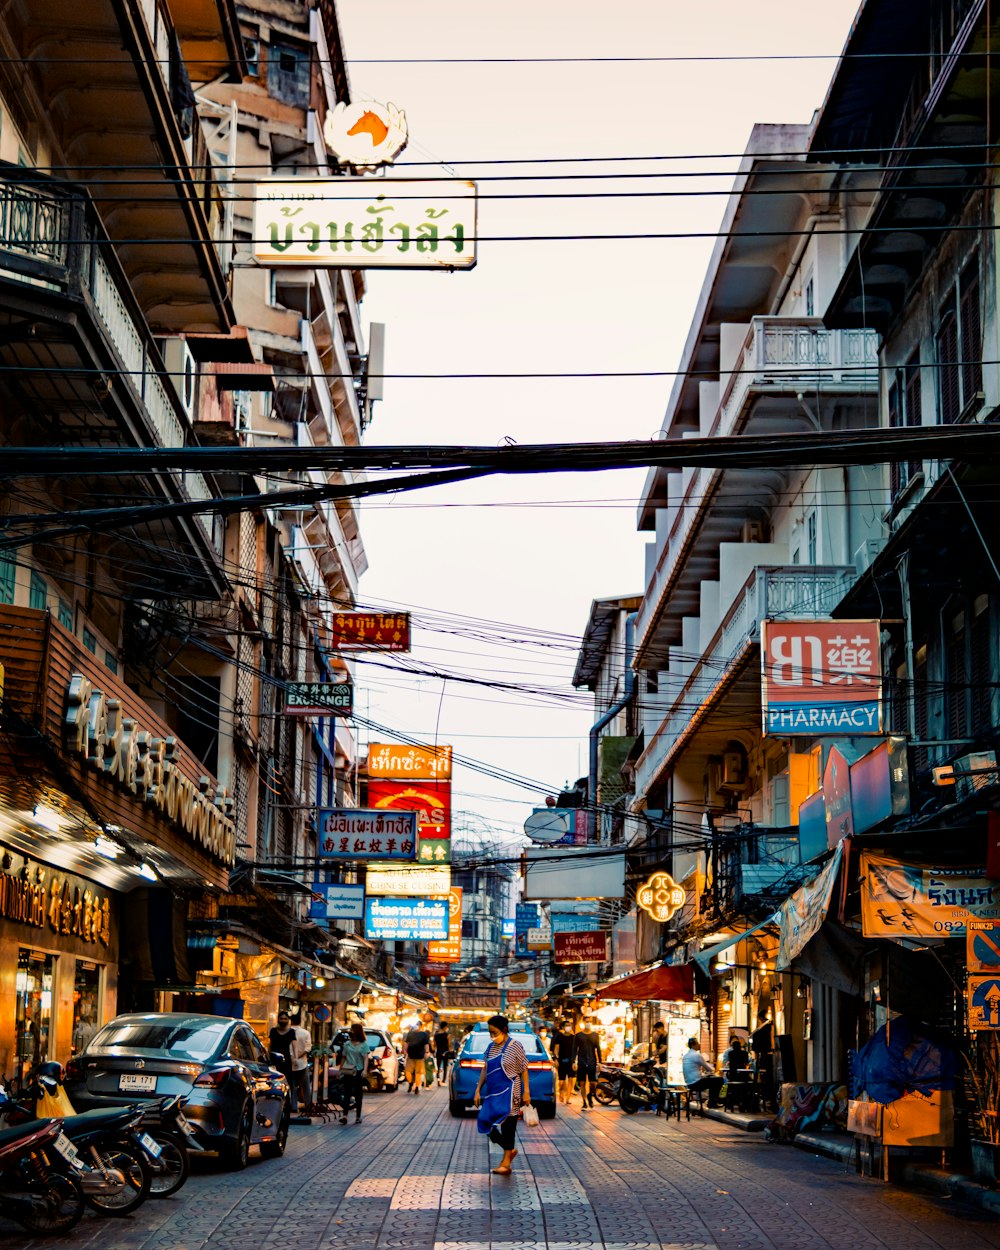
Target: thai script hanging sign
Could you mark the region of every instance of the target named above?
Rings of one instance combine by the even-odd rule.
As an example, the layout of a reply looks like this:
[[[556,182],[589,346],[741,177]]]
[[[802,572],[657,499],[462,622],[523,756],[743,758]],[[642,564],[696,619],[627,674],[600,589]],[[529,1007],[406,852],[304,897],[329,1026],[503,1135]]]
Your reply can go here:
[[[433,746],[423,746],[377,743],[371,743],[369,747],[367,768],[369,779],[450,780],[452,771],[452,749],[451,745]]]
[[[416,814],[412,810],[387,812],[368,809],[318,809],[316,818],[317,828],[318,852],[321,857],[338,859],[413,860],[415,856],[416,834]]]
[[[458,179],[384,179],[340,177],[335,179],[309,178],[261,180],[254,189],[253,242],[255,260],[268,267],[285,266],[369,268],[470,269],[476,264],[477,187],[474,181]]]
[[[233,802],[226,790],[203,775],[196,781],[181,772],[177,739],[159,736],[143,729],[139,721],[130,717],[119,699],[107,696],[82,674],[74,672],[67,694],[64,725],[68,749],[104,778],[158,810],[169,823],[215,859],[230,867],[236,862],[236,827],[232,818]]]
[[[867,937],[965,937],[967,921],[1000,919],[1000,881],[986,878],[981,868],[969,867],[942,868],[907,862],[863,850],[860,861],[860,884],[863,934]]]
[[[590,962],[605,962],[608,957],[608,931],[600,930],[577,932],[556,932],[553,937],[554,959],[555,964],[570,964]]]
[[[447,899],[411,898],[369,898],[365,902],[365,937],[370,940],[392,940],[415,941],[442,940],[448,936],[449,903]]]
[[[763,733],[775,735],[861,735],[881,733],[880,623],[874,620],[850,621],[792,621],[764,620],[761,640]]]
[[[333,615],[329,631],[329,648],[338,651],[354,651],[383,650],[408,652],[410,648],[410,618],[408,613],[337,612]]]

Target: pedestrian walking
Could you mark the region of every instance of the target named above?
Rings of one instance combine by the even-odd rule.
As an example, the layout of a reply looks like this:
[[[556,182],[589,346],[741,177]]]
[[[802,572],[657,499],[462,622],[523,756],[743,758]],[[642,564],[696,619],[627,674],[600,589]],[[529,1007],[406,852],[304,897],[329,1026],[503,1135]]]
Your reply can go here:
[[[594,1090],[596,1085],[598,1068],[602,1060],[600,1041],[589,1020],[584,1020],[581,1031],[577,1033],[574,1039],[574,1058],[582,1099],[582,1110],[592,1110],[594,1106]]]
[[[406,1053],[405,1075],[410,1092],[417,1094],[425,1078],[425,1061],[431,1041],[430,1034],[416,1024],[406,1035],[404,1042]]]
[[[309,1058],[312,1048],[311,1034],[301,1023],[301,1016],[299,1023],[292,1026],[293,1039],[289,1048],[290,1082],[293,1107],[300,1104],[303,1111],[308,1112],[312,1102],[311,1077],[309,1065]]]
[[[366,1070],[368,1057],[374,1045],[367,1039],[364,1028],[360,1023],[354,1022],[351,1027],[348,1039],[343,1043],[339,1073],[343,1081],[345,1090],[344,1113],[341,1118],[342,1124],[347,1122],[347,1112],[352,1102],[355,1110],[355,1124],[361,1124],[363,1099],[366,1086]]]
[[[558,1099],[565,1104],[569,1104],[573,1089],[575,1071],[574,1066],[574,1040],[571,1021],[561,1021],[552,1037],[551,1051],[556,1070],[555,1075]]]
[[[437,1081],[438,1086],[443,1086],[446,1082],[451,1048],[450,1037],[445,1023],[439,1022],[433,1038],[436,1063]]]
[[[480,1133],[488,1134],[491,1141],[502,1147],[504,1153],[500,1164],[492,1170],[496,1175],[510,1175],[517,1152],[515,1147],[517,1120],[522,1109],[531,1104],[526,1053],[520,1043],[510,1038],[508,1018],[498,1014],[488,1020],[487,1025],[491,1040],[475,1092],[474,1104],[478,1109],[477,1125]]]

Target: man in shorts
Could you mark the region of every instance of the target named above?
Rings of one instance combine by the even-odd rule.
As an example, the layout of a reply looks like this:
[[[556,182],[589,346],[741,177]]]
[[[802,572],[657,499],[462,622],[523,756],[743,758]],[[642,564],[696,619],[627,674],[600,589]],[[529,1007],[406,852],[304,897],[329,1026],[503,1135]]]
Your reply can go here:
[[[406,1051],[405,1076],[410,1092],[418,1094],[425,1077],[425,1060],[428,1048],[431,1044],[430,1034],[418,1024],[411,1028],[404,1038],[404,1044]]]
[[[581,1031],[576,1034],[574,1040],[574,1057],[583,1103],[582,1110],[590,1110],[594,1108],[594,1090],[596,1085],[598,1068],[602,1060],[599,1036],[593,1030],[589,1020],[584,1020]]]
[[[553,1033],[551,1044],[551,1051],[556,1070],[555,1076],[558,1100],[568,1105],[573,1092],[574,1062],[573,1056],[574,1048],[574,1041],[571,1022],[562,1020]]]

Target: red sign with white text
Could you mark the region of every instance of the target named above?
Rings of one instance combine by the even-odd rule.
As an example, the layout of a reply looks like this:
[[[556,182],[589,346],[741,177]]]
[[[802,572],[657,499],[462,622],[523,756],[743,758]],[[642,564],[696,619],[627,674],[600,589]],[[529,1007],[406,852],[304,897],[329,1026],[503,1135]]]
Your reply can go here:
[[[554,932],[553,937],[554,962],[560,964],[594,962],[605,962],[608,957],[608,930],[594,930],[575,932]]]
[[[418,838],[449,839],[451,832],[451,782],[406,782],[382,780],[368,780],[368,806],[373,809],[417,812]]]

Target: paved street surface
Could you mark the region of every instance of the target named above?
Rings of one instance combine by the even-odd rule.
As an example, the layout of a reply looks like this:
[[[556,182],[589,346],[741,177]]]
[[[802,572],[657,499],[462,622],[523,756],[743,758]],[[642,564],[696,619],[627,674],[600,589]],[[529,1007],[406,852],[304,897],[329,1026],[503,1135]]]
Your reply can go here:
[[[519,1131],[519,1153],[511,1178],[490,1175],[485,1141],[473,1123],[450,1118],[443,1088],[410,1095],[404,1090],[366,1099],[364,1124],[293,1126],[285,1158],[275,1162],[253,1158],[246,1172],[233,1174],[201,1159],[187,1185],[173,1199],[147,1202],[132,1218],[114,1220],[88,1215],[67,1237],[44,1241],[26,1239],[14,1225],[0,1225],[4,1243],[15,1247],[68,1246],[112,1250],[716,1250],[932,1250],[984,1250],[1000,1246],[1000,1221],[976,1209],[858,1178],[841,1164],[697,1117],[690,1122],[658,1120],[644,1112],[630,1118],[613,1108],[582,1114],[576,1105],[535,1129]]]

